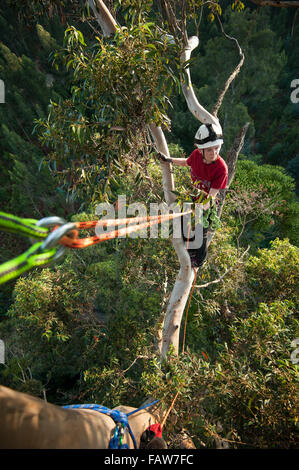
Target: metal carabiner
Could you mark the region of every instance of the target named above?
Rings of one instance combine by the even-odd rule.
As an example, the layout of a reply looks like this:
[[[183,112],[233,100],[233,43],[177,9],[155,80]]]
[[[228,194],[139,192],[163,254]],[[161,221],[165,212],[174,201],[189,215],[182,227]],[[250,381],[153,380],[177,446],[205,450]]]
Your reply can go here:
[[[48,217],[40,219],[36,224],[37,226],[48,227],[58,225],[60,225],[60,227],[50,233],[45,240],[41,246],[40,250],[42,251],[47,250],[52,248],[59,243],[60,239],[64,236],[70,231],[75,229],[76,227],[75,223],[67,223],[63,218],[54,216],[52,217]],[[66,247],[62,245],[57,249],[57,251],[51,262],[55,261],[61,257],[65,253]]]
[[[60,227],[51,232],[43,243],[42,248],[44,250],[52,248],[57,244],[58,244],[61,239],[62,238],[69,232],[75,229],[76,228],[76,224],[71,222],[70,223],[66,223]],[[62,248],[64,248],[64,252],[66,248],[63,245]]]

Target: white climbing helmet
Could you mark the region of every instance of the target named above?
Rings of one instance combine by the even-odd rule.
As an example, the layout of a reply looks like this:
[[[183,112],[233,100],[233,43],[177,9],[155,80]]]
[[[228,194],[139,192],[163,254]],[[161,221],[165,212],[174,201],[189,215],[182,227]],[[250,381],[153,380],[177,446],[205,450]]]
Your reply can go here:
[[[209,147],[220,146],[224,143],[223,142],[222,129],[220,125],[210,124],[204,124],[200,126],[195,135],[195,144],[198,149],[204,149]]]

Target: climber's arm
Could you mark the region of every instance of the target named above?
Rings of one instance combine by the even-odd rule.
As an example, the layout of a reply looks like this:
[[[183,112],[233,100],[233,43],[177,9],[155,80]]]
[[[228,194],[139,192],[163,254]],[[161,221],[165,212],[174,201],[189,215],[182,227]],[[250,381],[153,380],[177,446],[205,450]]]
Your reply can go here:
[[[188,166],[187,163],[187,159],[183,158],[171,158],[171,162],[176,165],[183,166]]]
[[[158,152],[157,157],[160,161],[170,163],[181,166],[187,166],[187,159],[183,158],[173,158],[167,157],[163,154],[159,153]]]

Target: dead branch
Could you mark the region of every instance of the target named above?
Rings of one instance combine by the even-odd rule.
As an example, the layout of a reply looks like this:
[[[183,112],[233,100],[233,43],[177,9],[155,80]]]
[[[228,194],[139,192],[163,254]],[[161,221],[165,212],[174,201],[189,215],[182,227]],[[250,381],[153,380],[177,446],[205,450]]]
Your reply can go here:
[[[167,0],[162,0],[161,2],[161,6],[166,16],[169,27],[170,30],[176,43],[179,44],[179,39],[178,34],[179,32],[179,35],[182,35],[182,31],[180,27],[179,26],[177,19],[172,7],[171,3]]]

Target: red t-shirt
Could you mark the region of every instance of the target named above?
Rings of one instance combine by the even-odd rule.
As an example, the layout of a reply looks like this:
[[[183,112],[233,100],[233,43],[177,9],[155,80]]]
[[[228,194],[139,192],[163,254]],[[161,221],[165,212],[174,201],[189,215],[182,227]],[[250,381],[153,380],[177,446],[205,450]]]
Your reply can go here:
[[[203,156],[199,149],[195,149],[192,153],[187,160],[187,164],[191,167],[191,177],[193,182],[196,182],[195,186],[203,190],[209,194],[210,188],[217,189],[225,189],[227,184],[228,170],[227,166],[224,160],[223,160],[219,154],[216,161],[207,165],[203,160]]]

